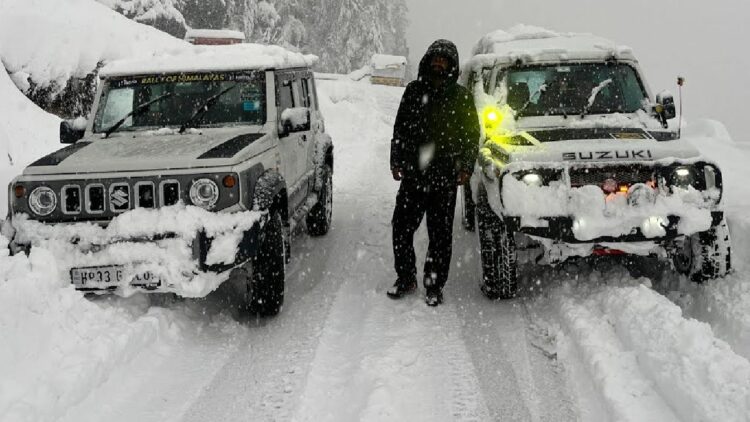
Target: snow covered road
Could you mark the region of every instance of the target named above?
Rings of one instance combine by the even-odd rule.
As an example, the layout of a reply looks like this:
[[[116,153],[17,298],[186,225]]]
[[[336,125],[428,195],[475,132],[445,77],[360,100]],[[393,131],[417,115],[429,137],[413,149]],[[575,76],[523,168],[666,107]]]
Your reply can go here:
[[[328,236],[318,239],[297,235],[288,272],[285,308],[276,319],[238,321],[223,309],[220,293],[203,300],[176,300],[141,297],[98,299],[91,304],[61,285],[45,295],[64,292],[71,305],[36,311],[65,327],[69,314],[84,322],[103,313],[113,325],[113,333],[79,330],[50,354],[37,344],[22,343],[19,324],[0,316],[0,335],[19,345],[0,346],[1,370],[20,368],[0,383],[0,420],[131,421],[198,421],[221,420],[284,421],[574,421],[746,421],[750,412],[750,295],[744,262],[731,278],[700,288],[689,286],[667,299],[617,267],[603,272],[587,269],[573,275],[554,269],[525,277],[526,295],[512,302],[490,302],[480,294],[476,234],[465,232],[456,219],[453,267],[443,307],[426,308],[420,294],[396,303],[387,299],[384,291],[393,281],[390,222],[397,186],[387,174],[390,132],[402,89],[338,81],[321,81],[319,88],[320,100],[336,150],[333,226]],[[739,262],[750,258],[750,225],[736,206],[731,217]],[[20,271],[6,271],[0,282],[0,303],[9,303]],[[64,381],[56,371],[36,372],[30,380],[18,371],[33,367],[34,362],[65,367]],[[418,256],[424,256],[426,233],[420,228]],[[22,346],[38,351],[33,360],[19,353]],[[727,151],[719,159],[738,154],[739,148],[724,144]],[[76,306],[92,307],[81,316],[68,312]],[[58,394],[32,394],[43,384]],[[727,184],[739,194],[741,187],[730,179]],[[9,258],[0,257],[0,267],[9,268]],[[98,339],[115,339],[104,349]],[[737,166],[738,177],[749,171]],[[74,358],[57,353],[79,353]],[[704,322],[683,317],[683,312]]]

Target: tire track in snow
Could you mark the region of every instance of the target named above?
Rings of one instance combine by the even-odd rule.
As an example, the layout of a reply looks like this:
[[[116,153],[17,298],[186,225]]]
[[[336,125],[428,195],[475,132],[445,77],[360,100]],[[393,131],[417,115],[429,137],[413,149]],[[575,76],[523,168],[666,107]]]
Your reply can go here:
[[[728,345],[715,337],[709,325],[683,317],[680,309],[666,298],[646,286],[566,286],[554,288],[548,293],[563,325],[563,336],[571,340],[580,356],[563,356],[568,359],[580,359],[598,388],[606,404],[612,419],[628,421],[655,420],[704,420],[745,421],[750,413],[750,363],[734,353]],[[583,283],[596,284],[598,277],[592,276]],[[619,281],[633,282],[623,275]]]

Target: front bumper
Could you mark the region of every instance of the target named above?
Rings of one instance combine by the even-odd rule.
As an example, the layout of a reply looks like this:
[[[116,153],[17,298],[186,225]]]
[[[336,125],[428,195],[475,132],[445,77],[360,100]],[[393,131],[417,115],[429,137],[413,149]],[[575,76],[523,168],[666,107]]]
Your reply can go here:
[[[576,221],[570,217],[549,217],[538,219],[533,226],[525,225],[521,217],[505,217],[504,222],[512,231],[539,238],[551,240],[558,243],[579,244],[603,244],[649,242],[660,242],[672,240],[689,233],[685,233],[680,229],[681,216],[669,215],[663,222],[664,234],[660,236],[648,236],[641,227],[635,226],[627,233],[616,236],[601,236],[583,239],[577,237],[574,228]],[[711,227],[718,226],[724,217],[723,211],[712,211],[711,216]]]
[[[60,280],[73,284],[77,290],[101,293],[115,293],[126,296],[139,291],[177,294],[184,297],[205,297],[229,278],[231,270],[246,263],[256,255],[261,239],[265,215],[257,212],[246,212],[227,214],[216,214],[201,210],[177,207],[173,210],[142,211],[134,218],[126,214],[114,220],[106,227],[88,223],[64,224],[46,224],[16,215],[12,222],[15,231],[11,246],[17,252],[39,247],[52,257],[50,264],[56,267]],[[81,283],[81,272],[87,273],[89,282]],[[131,228],[132,224],[141,224],[143,229]],[[123,223],[127,223],[127,229],[123,229]],[[143,283],[144,278],[151,283]]]

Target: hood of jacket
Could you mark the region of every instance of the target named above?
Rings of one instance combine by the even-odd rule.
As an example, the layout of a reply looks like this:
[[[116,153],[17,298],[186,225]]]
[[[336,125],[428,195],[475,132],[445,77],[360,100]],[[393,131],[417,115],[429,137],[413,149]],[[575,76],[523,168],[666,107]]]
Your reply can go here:
[[[449,79],[449,83],[456,83],[459,76],[459,56],[457,47],[452,41],[441,39],[432,43],[423,57],[420,62],[418,76],[419,80],[426,80],[431,71],[430,66],[432,58],[436,56],[446,57],[450,62],[449,71],[450,74]]]

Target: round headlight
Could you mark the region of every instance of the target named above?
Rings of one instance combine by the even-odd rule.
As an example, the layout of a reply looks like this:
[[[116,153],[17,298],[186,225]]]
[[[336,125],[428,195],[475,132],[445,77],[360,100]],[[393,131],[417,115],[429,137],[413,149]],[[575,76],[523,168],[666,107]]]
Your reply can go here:
[[[205,209],[210,209],[214,207],[218,201],[219,197],[219,189],[216,183],[209,179],[199,179],[194,181],[190,189],[189,195],[191,200],[194,205]]]
[[[543,181],[542,176],[538,174],[533,172],[529,172],[522,176],[521,180],[526,184],[529,186],[533,186],[540,187],[543,185]]]
[[[57,198],[53,190],[48,187],[38,187],[32,191],[32,192],[29,196],[28,204],[31,211],[40,216],[46,216],[51,214],[57,207]]]
[[[690,167],[685,166],[681,167],[678,167],[673,171],[672,176],[672,185],[685,188],[691,185],[693,185],[696,179],[696,175],[694,170]]]

